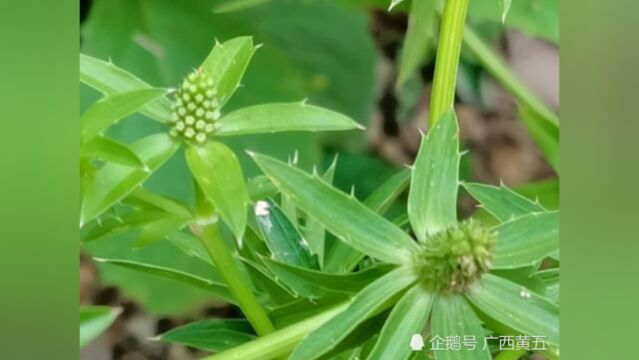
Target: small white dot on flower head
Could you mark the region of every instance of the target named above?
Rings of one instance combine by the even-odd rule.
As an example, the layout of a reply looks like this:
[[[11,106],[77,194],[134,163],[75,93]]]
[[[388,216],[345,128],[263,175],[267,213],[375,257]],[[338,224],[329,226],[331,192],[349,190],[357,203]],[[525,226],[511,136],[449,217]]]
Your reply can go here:
[[[184,116],[186,113],[186,109],[184,107],[180,107],[179,109],[178,107],[178,113],[180,116]]]
[[[197,91],[197,87],[194,85],[192,85],[188,88],[191,93],[196,93]]]
[[[199,132],[201,133],[197,133],[196,138],[195,136],[196,141],[201,143],[205,141],[206,139],[206,135],[207,134]]]
[[[176,103],[178,106],[182,106],[183,105],[183,101],[182,100],[178,98],[176,101]]]
[[[213,98],[211,101],[211,105],[214,107],[216,107],[220,104],[219,103],[217,98]]]
[[[204,109],[200,108],[198,108],[195,112],[196,116],[200,118],[204,115]]]
[[[213,120],[214,118],[214,112],[210,111],[207,111],[205,115],[206,119]]]
[[[211,107],[211,102],[209,100],[205,100],[203,103],[203,107],[207,109]]]
[[[211,123],[207,123],[205,127],[205,131],[208,133],[212,133],[215,129],[215,125]]]
[[[184,80],[182,86],[183,88],[187,88],[191,86],[191,84],[188,80]]]
[[[196,107],[196,105],[195,104],[191,102],[191,103],[188,104],[187,107],[189,111],[194,111]]]
[[[212,79],[208,79],[207,81],[207,85],[209,86],[213,86],[214,83]]]
[[[187,128],[184,133],[184,136],[188,138],[192,138],[195,134],[195,130],[192,128]]]
[[[206,91],[206,96],[210,98],[212,98],[215,94],[213,90],[211,89],[210,89]]]
[[[178,132],[176,128],[174,127],[169,130],[169,134],[172,136],[177,136]]]
[[[220,110],[215,110],[213,115],[215,120],[219,119],[221,115]]]
[[[171,121],[174,122],[176,122],[179,118],[178,114],[176,113],[172,113]]]
[[[194,81],[197,79],[197,74],[195,73],[191,73],[188,77],[189,80]]]
[[[194,124],[195,121],[194,117],[189,115],[185,119],[185,123],[188,125],[190,125]]]
[[[179,131],[183,131],[185,129],[185,125],[184,122],[180,121],[176,123],[175,128]]]
[[[188,100],[189,102],[191,98],[189,94],[188,93],[184,93],[182,97],[184,101],[188,102]]]
[[[199,130],[204,129],[204,128],[206,124],[206,122],[202,120],[198,120],[195,124],[195,128]]]
[[[199,92],[197,95],[196,93],[195,100],[196,102],[201,103],[203,100],[204,98],[201,93],[200,95]]]

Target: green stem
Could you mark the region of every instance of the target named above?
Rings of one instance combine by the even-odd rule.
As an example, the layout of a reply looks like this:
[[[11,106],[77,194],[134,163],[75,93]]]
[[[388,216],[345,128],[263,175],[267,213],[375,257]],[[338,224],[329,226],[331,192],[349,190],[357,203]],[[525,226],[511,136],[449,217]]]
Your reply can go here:
[[[437,51],[429,117],[430,127],[434,125],[444,113],[448,111],[453,106],[455,91],[457,72],[468,4],[468,0],[446,0],[443,11],[440,28],[439,43]]]
[[[268,317],[264,309],[258,301],[250,288],[246,285],[247,281],[239,271],[232,255],[225,243],[219,231],[219,224],[215,222],[200,227],[196,227],[194,231],[200,238],[232,295],[248,320],[259,335],[263,336],[276,331]]]
[[[346,308],[349,303],[344,303],[307,319],[284,328],[268,335],[264,336],[217,354],[206,357],[200,360],[219,360],[270,359],[285,356],[291,352],[299,341],[312,331],[316,329]]]
[[[479,60],[488,72],[505,88],[518,100],[526,105],[555,127],[559,127],[559,118],[550,110],[515,76],[498,56],[479,37],[470,27],[466,27],[463,37],[464,43],[467,47]]]

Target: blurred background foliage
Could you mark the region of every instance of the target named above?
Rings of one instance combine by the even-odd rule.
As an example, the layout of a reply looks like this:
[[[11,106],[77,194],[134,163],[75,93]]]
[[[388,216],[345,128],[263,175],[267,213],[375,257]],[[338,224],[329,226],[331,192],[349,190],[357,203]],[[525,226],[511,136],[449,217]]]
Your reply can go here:
[[[432,50],[425,54],[420,74],[413,74],[401,88],[395,89],[388,63],[394,63],[405,32],[407,0],[388,15],[388,0],[188,0],[94,0],[83,2],[86,15],[81,30],[81,50],[85,54],[110,61],[154,86],[175,87],[208,53],[214,44],[242,35],[253,36],[256,43],[264,45],[255,54],[240,88],[224,111],[229,111],[237,107],[268,102],[308,101],[346,114],[365,126],[392,134],[419,114],[428,97],[424,93],[432,73]],[[287,133],[222,139],[237,151],[247,178],[259,175],[256,166],[243,152],[247,149],[286,159],[298,153],[300,167],[327,169],[335,154],[340,153],[334,183],[346,192],[353,188],[357,197],[364,198],[386,179],[412,160],[413,153],[409,150],[406,160],[394,161],[392,156],[381,156],[370,131],[334,134]],[[497,1],[471,1],[468,15],[470,24],[488,41],[503,39],[505,31],[514,30],[557,46],[559,39],[559,0],[518,0],[514,2],[503,27]],[[165,315],[189,313],[209,299],[208,293],[178,283],[104,264],[98,264],[102,284],[117,286],[123,296],[139,303],[150,313]],[[90,242],[84,247],[92,256],[134,260],[180,269],[206,277],[208,266],[178,250],[169,241],[159,241],[141,249],[133,249],[134,232]],[[157,193],[192,203],[193,185],[183,156],[175,156],[144,185]],[[481,109],[487,106],[481,82],[486,75],[474,58],[465,52],[460,70],[458,95],[462,101]],[[137,114],[129,117],[110,130],[110,135],[126,143],[163,129],[163,125]],[[540,198],[553,208],[558,205],[556,182],[526,185],[527,195]],[[100,96],[96,91],[81,85],[82,112]],[[473,178],[471,155],[463,158],[462,174],[465,179]],[[403,207],[396,203],[396,209],[389,212],[389,217],[398,215]],[[412,135],[418,138],[417,128],[408,127]],[[385,118],[382,126],[374,122],[379,116]]]

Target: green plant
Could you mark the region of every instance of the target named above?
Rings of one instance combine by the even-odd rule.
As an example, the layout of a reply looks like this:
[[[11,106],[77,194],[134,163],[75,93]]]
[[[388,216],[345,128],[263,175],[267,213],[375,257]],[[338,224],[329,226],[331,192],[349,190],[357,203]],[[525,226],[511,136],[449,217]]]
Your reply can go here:
[[[107,95],[83,114],[81,174],[83,178],[81,217],[85,242],[138,228],[137,247],[164,239],[208,269],[206,276],[171,267],[116,258],[96,258],[100,262],[194,286],[239,307],[247,319],[205,319],[159,334],[154,340],[183,344],[216,353],[206,359],[392,359],[425,358],[427,351],[411,353],[408,343],[412,335],[425,333],[430,340],[453,336],[474,336],[477,349],[462,348],[457,351],[431,351],[436,359],[490,359],[495,352],[493,340],[484,349],[482,339],[491,335],[544,336],[548,345],[546,357],[559,357],[558,213],[507,188],[460,181],[459,170],[461,157],[457,119],[453,107],[457,69],[464,40],[523,103],[524,121],[557,169],[558,127],[553,115],[521,85],[465,26],[467,0],[447,0],[443,9],[427,134],[423,137],[415,164],[391,177],[363,201],[332,186],[338,159],[322,172],[316,169],[310,174],[297,167],[295,155],[288,163],[266,155],[248,152],[265,175],[246,180],[234,152],[218,140],[225,136],[282,131],[350,130],[362,127],[341,114],[302,103],[257,105],[223,113],[223,107],[237,87],[256,48],[249,37],[239,38],[217,45],[199,68],[187,76],[171,102],[172,90],[156,89],[110,63],[81,55],[81,80]],[[182,147],[194,181],[194,204],[187,204],[153,193],[140,186]],[[425,47],[416,42],[432,35],[411,33],[433,22],[422,17],[435,17],[436,1],[413,2],[400,79],[416,69]],[[164,133],[147,136],[130,146],[107,137],[103,132],[122,118],[137,111],[166,124]],[[481,204],[485,215],[462,220],[457,215],[457,199],[460,186]],[[383,216],[408,187],[406,213],[390,220]],[[225,2],[219,12],[262,4],[264,0],[239,3]],[[521,356],[522,352],[501,351],[498,357]],[[511,2],[504,2],[502,19]]]

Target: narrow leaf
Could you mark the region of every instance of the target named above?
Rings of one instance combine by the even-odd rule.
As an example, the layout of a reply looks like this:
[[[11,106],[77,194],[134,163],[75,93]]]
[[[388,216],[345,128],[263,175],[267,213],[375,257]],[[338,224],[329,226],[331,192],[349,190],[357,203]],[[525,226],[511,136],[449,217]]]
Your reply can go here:
[[[79,345],[82,348],[100,335],[113,323],[119,314],[121,310],[102,306],[88,306],[84,307],[80,307],[80,314]]]
[[[237,239],[239,240],[243,237],[247,219],[247,206],[249,200],[241,168],[238,160],[234,153],[224,144],[217,142],[210,142],[203,146],[192,146],[187,149],[186,154],[187,162],[196,181],[208,200],[212,202]]]
[[[418,69],[434,42],[436,13],[435,0],[412,0],[408,21],[408,25],[400,57],[399,72],[397,83],[398,88]]]
[[[455,294],[449,295],[440,294],[435,300],[433,307],[431,320],[432,332],[431,344],[436,360],[491,360],[492,358],[488,348],[483,349],[484,331],[479,320],[465,299],[460,295]],[[450,336],[460,336],[460,340],[459,349],[446,349],[444,340]],[[473,349],[472,341],[467,342],[469,346],[464,346],[464,336],[468,336],[472,340],[476,342]]]
[[[219,121],[219,127],[216,131],[216,135],[223,136],[279,132],[286,131],[333,131],[357,129],[363,129],[363,127],[348,117],[339,113],[330,110],[300,102],[294,103],[278,103],[250,106],[232,112],[222,117]]]
[[[80,54],[80,81],[97,90],[106,95],[113,95],[119,93],[143,89],[151,88],[151,86],[142,80],[124,70],[117,67],[110,62],[108,62],[82,54]],[[163,122],[169,122],[171,118],[171,103],[169,99],[165,97],[161,97],[145,105],[141,111],[145,115],[155,120]]]
[[[430,313],[434,296],[419,285],[416,285],[407,292],[398,302],[394,307],[389,316],[371,353],[366,360],[384,360],[388,359],[403,360],[409,358],[412,352],[409,346],[409,341],[414,334],[421,334],[423,331]]]
[[[168,93],[167,89],[153,88],[149,88],[119,93],[114,94],[103,98],[91,106],[87,111],[83,113],[80,120],[82,141],[87,142],[93,139],[96,135],[100,134],[106,129],[120,120],[140,110],[144,105],[165,95]]]
[[[390,7],[389,5],[388,11],[390,11],[395,7],[404,1],[405,0],[391,0]]]
[[[320,298],[328,295],[337,293],[346,294],[354,294],[367,285],[390,271],[393,267],[389,265],[382,265],[370,267],[364,270],[355,273],[339,274],[330,274],[322,272],[289,265],[264,258],[261,260],[272,273],[292,290],[302,296],[309,298]]]
[[[551,211],[553,212],[533,213],[511,220],[496,227],[497,236],[492,263],[492,268],[496,269],[515,268],[533,265],[552,253],[559,248],[559,211]]]
[[[559,345],[559,309],[557,305],[521,286],[492,274],[486,274],[479,282],[472,286],[467,294],[468,299],[480,310],[490,317],[508,327],[532,336],[544,336],[547,343]]]
[[[464,188],[469,192],[471,196],[479,202],[483,208],[501,222],[507,221],[513,218],[528,214],[532,212],[541,212],[546,210],[541,205],[522,196],[503,185],[497,187],[489,185],[474,183],[463,183]]]
[[[80,219],[83,224],[93,219],[133,191],[147,179],[178,150],[179,144],[170,138],[168,134],[157,134],[144,138],[133,144],[131,148],[140,158],[147,167],[143,169],[111,163],[107,164],[98,170],[93,179],[86,184],[83,200]]]
[[[419,151],[413,167],[408,203],[408,214],[414,232],[420,241],[425,241],[426,237],[442,230],[457,222],[457,216],[456,212],[460,155],[459,150],[459,142],[457,120],[455,114],[452,110],[444,114],[441,118],[422,140]]]
[[[536,112],[526,105],[521,105],[519,111],[519,116],[521,120],[527,128],[530,134],[544,154],[547,160],[556,171],[559,171],[560,163],[560,131],[559,127],[555,126]]]
[[[214,13],[219,14],[235,12],[248,9],[257,6],[261,5],[272,0],[228,0],[214,6],[213,11]]]
[[[142,230],[140,234],[137,238],[134,244],[135,248],[139,248],[150,245],[151,243],[168,238],[168,236],[180,231],[192,221],[192,219],[180,217],[168,213],[156,221],[145,224],[141,229]]]
[[[173,280],[205,290],[230,303],[235,303],[226,286],[220,282],[216,282],[179,270],[135,261],[115,259],[94,258],[98,262],[113,265],[135,271]]]
[[[98,136],[82,146],[81,151],[81,156],[86,158],[97,159],[133,167],[144,167],[144,163],[136,153],[131,150],[128,146],[120,142],[110,138],[102,136]]]
[[[258,201],[255,206],[255,215],[258,226],[273,257],[287,264],[313,269],[319,269],[316,257],[311,254],[310,249],[306,241],[278,206],[271,199]]]
[[[253,43],[252,37],[238,37],[222,43],[217,43],[208,56],[201,65],[202,69],[214,80],[221,107],[225,104],[240,85],[241,80],[251,59],[257,48]]]
[[[360,324],[382,310],[381,307],[397,294],[414,282],[414,276],[411,269],[407,267],[401,267],[389,273],[370,284],[354,297],[352,301],[344,311],[332,318],[307,336],[298,344],[288,360],[311,360],[316,359],[333,349],[340,341],[346,337]]]
[[[261,200],[273,195],[277,194],[277,189],[270,181],[265,175],[260,175],[250,179],[247,184],[247,189],[250,199],[253,201]]]
[[[498,0],[500,7],[501,13],[501,17],[502,23],[505,23],[505,20],[511,6],[512,0]]]
[[[271,306],[288,303],[294,301],[298,298],[297,294],[292,291],[285,286],[282,281],[271,272],[263,266],[255,262],[245,258],[240,258],[247,266],[245,267],[249,276],[257,288],[266,294],[271,300]]]
[[[256,338],[253,329],[247,321],[242,319],[210,319],[190,323],[170,330],[154,338],[167,343],[179,344],[210,352],[220,352],[252,340]]]
[[[131,194],[134,199],[140,200],[153,207],[166,212],[185,219],[192,218],[193,216],[192,212],[189,210],[188,205],[179,202],[179,201],[165,197],[147,190],[142,189],[138,189]]]
[[[397,198],[401,195],[408,186],[410,182],[410,178],[411,174],[409,170],[402,170],[388,179],[369,196],[364,202],[367,207],[381,215],[383,215]]]
[[[298,207],[315,218],[340,239],[357,249],[371,256],[387,262],[402,264],[406,263],[411,255],[411,251],[416,245],[410,237],[385,219],[381,217],[360,203],[354,198],[343,193],[327,184],[322,180],[268,156],[252,154],[254,159],[262,170],[283,193],[291,197]]]
[[[317,255],[320,267],[323,267],[325,254],[325,238],[326,232],[324,226],[318,220],[311,216],[307,216],[304,229],[304,233],[307,241],[313,253]],[[322,176],[322,179],[328,184],[332,186],[337,163],[337,154],[329,167]],[[338,243],[342,244],[344,243],[340,242]]]

